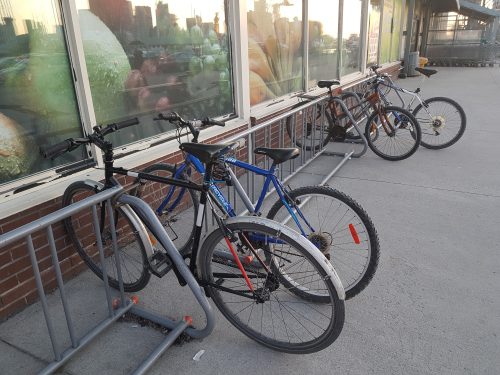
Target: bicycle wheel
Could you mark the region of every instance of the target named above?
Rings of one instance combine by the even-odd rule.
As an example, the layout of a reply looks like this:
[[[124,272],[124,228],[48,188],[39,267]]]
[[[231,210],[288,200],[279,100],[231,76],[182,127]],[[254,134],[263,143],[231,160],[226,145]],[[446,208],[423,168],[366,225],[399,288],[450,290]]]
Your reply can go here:
[[[181,253],[184,254],[190,251],[193,239],[195,227],[195,220],[197,215],[199,203],[196,192],[185,188],[146,180],[141,180],[139,187],[137,190],[137,196],[146,201],[153,209],[170,237]],[[162,177],[173,177],[176,171],[175,166],[166,164],[157,164],[149,166],[143,172]],[[188,176],[184,172],[180,179],[188,180]],[[166,204],[160,212],[158,210],[168,197]]]
[[[421,138],[421,132],[419,124],[413,115],[409,112],[399,107],[389,106],[382,107],[368,118],[365,130],[365,136],[371,150],[377,155],[387,160],[394,161],[402,160],[408,158],[418,149]]]
[[[204,242],[199,258],[199,271],[207,291],[222,314],[239,330],[252,339],[272,349],[284,352],[300,354],[316,352],[325,348],[335,341],[342,329],[344,320],[344,302],[340,297],[332,281],[332,276],[324,268],[328,262],[315,248],[300,235],[267,219],[255,218],[233,218],[228,221],[227,226],[237,240],[234,246],[243,260],[242,265],[255,289],[253,295],[229,251],[222,230],[218,229],[211,233]],[[280,282],[285,276],[295,288],[311,294],[322,296],[322,303],[311,302],[298,296]],[[245,236],[253,238],[252,245],[257,252],[272,254],[261,258],[269,271],[254,260],[244,261],[249,255],[249,247],[241,238]]]
[[[313,121],[314,113],[314,107],[310,107],[304,110],[302,116],[305,116],[305,122],[301,120],[296,121],[296,116],[288,117],[286,121],[286,126],[287,132],[291,140],[297,147],[307,151],[318,151],[328,144],[332,136],[330,131],[332,124],[331,125],[332,120],[325,115],[323,120],[321,114],[321,108],[318,104],[316,111],[316,117]]]
[[[328,187],[311,186],[292,190],[288,193],[296,214],[298,205],[303,218],[297,215],[301,227],[306,233],[308,239],[326,255],[329,254],[329,258],[343,284],[346,294],[346,299],[350,299],[359,293],[369,284],[377,269],[380,253],[379,239],[375,228],[369,216],[359,204],[347,195],[339,191]],[[286,224],[296,231],[301,231],[296,222],[292,218],[280,198],[272,207],[268,214],[267,218]]]
[[[365,102],[359,103],[358,98],[359,96],[363,100],[361,95],[357,95],[352,92],[343,92],[340,97],[347,107],[358,124],[366,120],[371,113],[371,107]],[[353,140],[360,140],[361,138],[354,128],[349,117],[347,116],[342,116],[339,120],[339,124],[346,129],[346,138]]]
[[[113,213],[115,217],[116,235],[120,257],[120,265],[125,292],[135,292],[144,288],[149,281],[150,277],[146,252],[139,233],[128,216],[121,207],[114,207]],[[102,266],[93,225],[91,208],[71,216],[64,220],[64,226],[75,248],[84,262],[99,278],[103,278]],[[115,289],[119,288],[115,254],[112,247],[112,233],[110,228],[109,217],[104,204],[100,204],[97,208],[101,236],[105,259],[105,265],[108,276],[109,285]],[[95,194],[98,190],[82,181],[78,181],[68,186],[63,195],[63,207],[67,206]]]
[[[465,131],[466,125],[466,116],[464,110],[458,103],[451,99],[444,97],[436,97],[424,100],[424,105],[420,104],[414,109],[413,114],[419,123],[422,131],[421,145],[430,149],[440,149],[448,147],[454,144],[461,138]]]

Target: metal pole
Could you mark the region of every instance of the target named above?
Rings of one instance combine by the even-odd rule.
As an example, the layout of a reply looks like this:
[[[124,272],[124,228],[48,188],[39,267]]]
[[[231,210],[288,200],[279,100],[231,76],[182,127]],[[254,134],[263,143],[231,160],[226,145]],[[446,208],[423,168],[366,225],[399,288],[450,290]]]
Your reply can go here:
[[[407,28],[406,32],[405,47],[404,59],[405,67],[405,72],[407,76],[413,73],[409,71],[409,67],[410,63],[409,58],[410,51],[413,31],[413,21],[415,4],[415,0],[409,0],[408,7]]]

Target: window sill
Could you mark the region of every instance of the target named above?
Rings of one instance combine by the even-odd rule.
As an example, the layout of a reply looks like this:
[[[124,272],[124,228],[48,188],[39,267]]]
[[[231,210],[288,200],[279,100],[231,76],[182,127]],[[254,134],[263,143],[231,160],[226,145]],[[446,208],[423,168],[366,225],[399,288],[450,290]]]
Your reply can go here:
[[[0,220],[60,197],[68,185],[74,182],[87,179],[96,180],[103,180],[103,170],[92,168],[56,180],[44,183],[28,190],[6,196],[0,198],[0,202],[2,209],[0,212]],[[116,160],[115,166],[120,167],[135,168],[178,151],[178,145],[176,139],[152,146],[151,144],[141,143],[128,148],[127,151],[137,150],[132,154],[128,155]],[[231,131],[249,123],[242,119],[237,118],[227,122],[225,127],[221,128],[216,126],[207,129],[200,134],[200,142]],[[52,179],[56,176],[52,175]]]

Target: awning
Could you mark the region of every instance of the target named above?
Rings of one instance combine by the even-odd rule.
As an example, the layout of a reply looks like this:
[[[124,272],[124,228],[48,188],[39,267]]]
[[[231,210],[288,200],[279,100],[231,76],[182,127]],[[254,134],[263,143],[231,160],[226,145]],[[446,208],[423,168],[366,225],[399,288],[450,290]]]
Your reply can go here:
[[[463,0],[459,0],[460,6],[459,13],[468,16],[478,19],[487,21],[491,19],[491,18],[500,17],[500,11],[484,7],[478,4],[474,3],[470,1]]]
[[[458,12],[460,9],[460,0],[433,0],[431,3],[432,11],[436,13],[445,12]]]

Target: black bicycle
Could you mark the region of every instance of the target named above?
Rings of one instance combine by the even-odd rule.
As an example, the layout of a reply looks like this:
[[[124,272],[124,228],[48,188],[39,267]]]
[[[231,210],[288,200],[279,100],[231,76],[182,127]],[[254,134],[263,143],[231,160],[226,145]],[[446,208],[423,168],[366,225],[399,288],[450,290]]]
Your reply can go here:
[[[180,148],[206,163],[206,171],[201,184],[114,167],[113,145],[104,139],[105,135],[139,123],[134,119],[102,127],[96,126],[93,133],[84,138],[72,138],[41,150],[43,156],[53,158],[84,145],[93,144],[103,151],[105,180],[103,184],[93,181],[76,182],[68,187],[64,197],[64,204],[70,204],[98,191],[120,185],[114,174],[129,176],[142,180],[155,181],[162,185],[173,185],[200,192],[200,201],[192,249],[182,255],[189,263],[189,269],[225,317],[238,329],[252,339],[272,349],[290,353],[311,353],[324,349],[336,340],[342,329],[344,321],[344,290],[335,270],[320,251],[304,237],[284,225],[259,217],[236,217],[228,219],[219,216],[208,193],[214,163],[234,146],[222,144],[208,145],[193,143],[182,143]],[[136,291],[145,287],[151,274],[160,277],[173,270],[180,284],[186,285],[183,269],[168,254],[178,252],[151,208],[141,199],[125,194],[119,197],[111,209],[115,220],[106,225],[105,216],[112,214],[102,206],[100,210],[101,224],[100,239],[93,235],[88,212],[69,217],[65,222],[66,229],[79,254],[92,271],[102,278],[102,270],[105,266],[112,286],[116,288],[118,271],[123,275],[126,291]],[[200,238],[206,207],[211,210],[218,227],[209,234],[200,247]],[[196,126],[213,124],[213,119],[193,122]],[[98,254],[98,247],[103,247],[105,256],[102,262]],[[115,254],[111,248],[115,239],[120,250]]]

